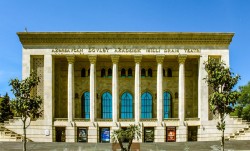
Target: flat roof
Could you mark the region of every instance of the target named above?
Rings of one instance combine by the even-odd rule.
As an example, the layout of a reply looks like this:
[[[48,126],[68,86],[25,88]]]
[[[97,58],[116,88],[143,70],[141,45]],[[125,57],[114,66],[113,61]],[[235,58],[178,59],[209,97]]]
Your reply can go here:
[[[210,32],[16,32],[23,46],[36,45],[109,45],[141,45],[198,45],[203,46],[201,45],[218,46],[228,46],[232,40],[234,33]]]

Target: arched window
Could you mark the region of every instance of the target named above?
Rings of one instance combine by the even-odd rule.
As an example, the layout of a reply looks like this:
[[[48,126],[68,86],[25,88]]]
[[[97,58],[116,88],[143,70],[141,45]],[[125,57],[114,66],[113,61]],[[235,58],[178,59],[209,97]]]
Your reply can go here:
[[[171,107],[172,109],[172,98],[170,93],[168,92],[164,92],[164,118],[171,118],[172,116],[171,112],[172,113]]]
[[[88,69],[88,76],[90,76],[90,69]]]
[[[82,109],[81,110],[82,114],[82,118],[89,119],[90,117],[90,93],[88,92],[84,92],[86,93],[83,93],[81,100],[81,105],[82,103],[81,107]]]
[[[112,119],[112,95],[108,92],[106,92],[102,94],[102,98],[101,103],[102,109],[101,114],[102,112],[101,117],[104,119]]]
[[[112,69],[110,67],[108,70],[108,77],[112,77]]]
[[[126,70],[123,68],[122,67],[121,73],[121,77],[126,77]]]
[[[145,119],[146,118],[152,118],[152,112],[153,104],[152,95],[148,92],[146,92],[142,94],[141,99],[141,118]]]
[[[163,69],[163,77],[167,76],[165,74],[165,69]]]
[[[152,69],[150,67],[148,70],[148,77],[152,77]]]
[[[170,77],[172,77],[172,71],[169,67],[167,71],[167,76]]]
[[[101,77],[105,77],[105,70],[104,67],[101,71]]]
[[[132,69],[130,67],[128,70],[128,77],[132,77]]]
[[[121,98],[121,102],[120,117],[123,119],[128,119],[133,118],[133,98],[131,94],[127,92],[126,92],[122,94]]]
[[[146,70],[143,68],[142,67],[141,73],[141,77],[145,77],[146,75]]]
[[[81,77],[86,77],[86,73],[85,68],[82,68],[81,73]]]

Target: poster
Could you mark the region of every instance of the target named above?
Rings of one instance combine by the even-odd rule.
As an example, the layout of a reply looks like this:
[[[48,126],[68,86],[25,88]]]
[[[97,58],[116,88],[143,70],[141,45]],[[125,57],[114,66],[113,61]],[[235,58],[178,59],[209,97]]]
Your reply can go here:
[[[144,141],[147,142],[153,142],[154,140],[154,128],[145,128],[144,131]]]
[[[176,140],[176,128],[174,127],[167,127],[167,142],[175,142]]]
[[[87,142],[87,128],[78,128],[78,142]]]
[[[110,142],[110,128],[101,128],[101,142]]]

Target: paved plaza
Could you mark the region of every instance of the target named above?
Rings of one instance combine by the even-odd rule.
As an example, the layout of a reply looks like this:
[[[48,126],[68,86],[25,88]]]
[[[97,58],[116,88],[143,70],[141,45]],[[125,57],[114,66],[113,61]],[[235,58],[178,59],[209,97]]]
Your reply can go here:
[[[28,142],[27,145],[27,150],[30,151],[84,151],[112,151],[112,144],[108,143],[60,143],[52,142],[54,143],[34,142]],[[215,141],[211,141],[207,142],[189,142],[155,143],[141,143],[140,146],[140,151],[219,151],[220,143],[221,142]],[[225,151],[250,151],[250,141],[227,141],[225,147]],[[22,143],[20,142],[0,142],[0,151],[21,151],[22,149]]]

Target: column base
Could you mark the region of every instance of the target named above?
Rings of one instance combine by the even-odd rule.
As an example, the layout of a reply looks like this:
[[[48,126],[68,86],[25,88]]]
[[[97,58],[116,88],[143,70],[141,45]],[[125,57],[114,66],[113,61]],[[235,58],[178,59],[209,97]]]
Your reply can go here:
[[[99,137],[98,132],[98,127],[97,123],[95,123],[91,124],[88,128],[88,142],[91,143],[95,143],[99,142],[98,139],[98,135]]]
[[[187,127],[183,125],[179,125],[181,126],[177,127],[176,132],[176,137],[177,135],[176,140],[178,142],[186,142],[187,140]]]
[[[157,127],[155,127],[155,140],[153,141],[158,142],[165,142],[166,138],[165,136],[166,132],[165,130],[165,126],[162,122],[158,122]]]
[[[76,130],[75,123],[73,122],[68,122],[66,129],[66,142],[76,142],[76,137],[75,139],[76,134]]]

